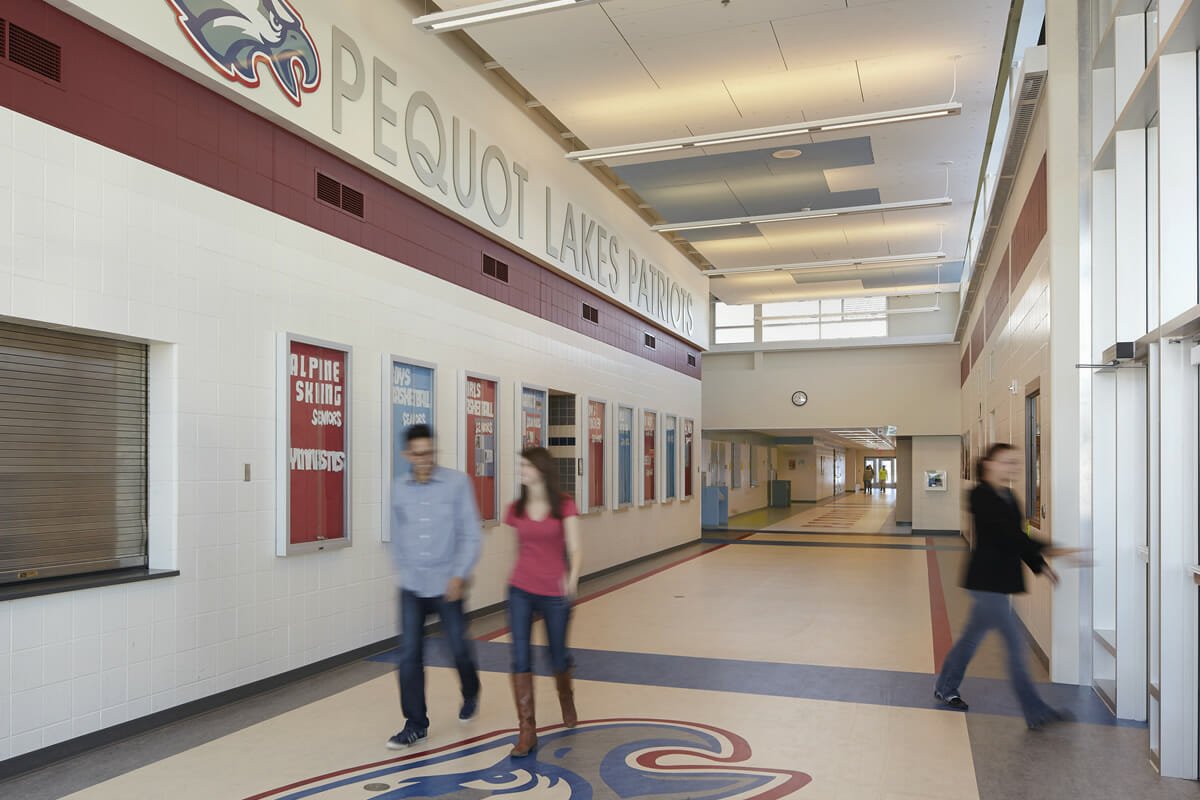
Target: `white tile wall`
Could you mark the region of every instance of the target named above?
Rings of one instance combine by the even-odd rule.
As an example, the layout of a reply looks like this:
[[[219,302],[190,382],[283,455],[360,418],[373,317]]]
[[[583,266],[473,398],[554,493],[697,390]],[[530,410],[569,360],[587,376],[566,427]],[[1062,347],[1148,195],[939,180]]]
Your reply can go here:
[[[164,425],[151,424],[152,560],[182,571],[179,578],[0,603],[0,758],[10,757],[319,660],[397,634],[392,567],[379,537],[381,513],[382,354],[392,352],[438,363],[440,450],[454,464],[458,369],[483,369],[502,378],[500,451],[513,451],[512,382],[521,380],[700,419],[699,383],[446,283],[0,108],[0,313],[152,341],[151,414],[167,413]],[[274,553],[275,336],[284,330],[353,344],[352,510],[354,546],[335,552],[279,559]],[[635,515],[591,514],[583,522],[587,571],[599,569],[697,537],[698,502],[641,508]],[[509,530],[489,528],[472,600],[478,606],[501,601],[514,547]],[[512,487],[511,465],[501,461],[501,487]],[[249,462],[253,481],[241,480]]]

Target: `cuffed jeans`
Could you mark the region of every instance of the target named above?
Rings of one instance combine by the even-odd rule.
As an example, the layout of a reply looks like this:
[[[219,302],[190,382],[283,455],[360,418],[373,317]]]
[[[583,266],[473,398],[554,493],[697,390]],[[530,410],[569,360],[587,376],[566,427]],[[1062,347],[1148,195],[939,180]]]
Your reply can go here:
[[[466,638],[466,622],[462,601],[447,602],[444,597],[421,597],[410,591],[400,590],[400,605],[402,628],[400,660],[398,675],[403,715],[408,723],[421,728],[429,728],[425,695],[424,655],[425,623],[428,616],[436,613],[441,621],[443,632],[458,671],[464,700],[476,697],[480,690],[480,681],[472,649]]]
[[[1009,675],[1027,723],[1036,724],[1046,719],[1053,711],[1040,697],[1029,674],[1025,660],[1025,642],[1012,608],[1011,595],[993,592],[969,591],[973,604],[969,619],[959,638],[947,656],[936,684],[936,691],[944,697],[957,695],[967,667],[976,650],[989,631],[998,630],[1005,640]]]
[[[566,644],[568,624],[572,605],[566,596],[550,596],[533,594],[510,585],[508,601],[509,625],[512,637],[512,673],[532,672],[532,655],[531,636],[534,613],[539,613],[543,617],[549,646],[551,665],[554,673],[562,673],[572,666],[572,660]]]

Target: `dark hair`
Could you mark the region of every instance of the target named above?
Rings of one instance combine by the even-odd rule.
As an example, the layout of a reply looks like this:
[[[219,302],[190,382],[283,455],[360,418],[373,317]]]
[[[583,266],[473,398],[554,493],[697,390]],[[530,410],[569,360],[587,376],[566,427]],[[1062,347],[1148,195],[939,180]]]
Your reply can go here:
[[[984,469],[985,464],[993,460],[1003,452],[1016,450],[1011,444],[1001,442],[997,442],[990,445],[983,456],[978,459],[976,463],[976,472],[975,477],[977,481],[983,479]]]
[[[564,496],[560,488],[556,461],[547,449],[542,447],[533,447],[522,450],[520,455],[538,470],[544,483],[552,517],[559,520],[563,519],[562,508]],[[527,487],[522,485],[520,494],[513,507],[516,518],[524,517],[528,495]]]
[[[411,445],[415,440],[426,439],[434,439],[432,429],[429,425],[422,423],[412,425],[408,428],[405,434],[405,440],[407,445]]]

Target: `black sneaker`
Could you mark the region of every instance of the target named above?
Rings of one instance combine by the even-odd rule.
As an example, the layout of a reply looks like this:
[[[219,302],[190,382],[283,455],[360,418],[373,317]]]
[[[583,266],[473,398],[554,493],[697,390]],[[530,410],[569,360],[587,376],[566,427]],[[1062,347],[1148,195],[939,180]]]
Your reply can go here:
[[[964,712],[968,710],[968,705],[958,693],[949,694],[944,696],[941,692],[935,691],[935,698],[944,704],[950,707]]]
[[[402,730],[390,738],[387,742],[388,749],[397,750],[404,749],[412,746],[421,740],[427,738],[427,728],[419,728],[411,724],[407,724]]]
[[[479,712],[479,698],[477,694],[475,697],[464,700],[459,715],[459,721],[465,723],[470,721],[477,717]]]

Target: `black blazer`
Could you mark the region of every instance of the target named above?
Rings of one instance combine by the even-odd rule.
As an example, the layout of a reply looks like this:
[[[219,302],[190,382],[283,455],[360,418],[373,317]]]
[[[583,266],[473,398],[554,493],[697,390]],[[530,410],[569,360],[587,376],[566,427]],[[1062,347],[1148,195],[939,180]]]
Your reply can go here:
[[[981,481],[970,493],[970,508],[974,521],[975,543],[967,566],[964,587],[969,590],[1013,594],[1026,592],[1021,564],[1026,563],[1034,573],[1040,573],[1045,565],[1041,552],[1047,545],[1027,535],[1023,528],[1022,514],[1014,497],[1007,491],[999,492],[986,482]]]

